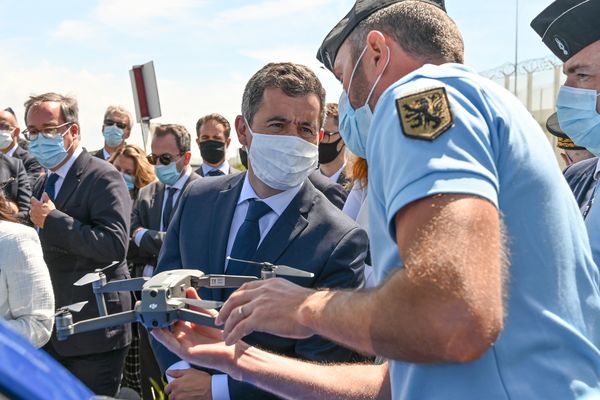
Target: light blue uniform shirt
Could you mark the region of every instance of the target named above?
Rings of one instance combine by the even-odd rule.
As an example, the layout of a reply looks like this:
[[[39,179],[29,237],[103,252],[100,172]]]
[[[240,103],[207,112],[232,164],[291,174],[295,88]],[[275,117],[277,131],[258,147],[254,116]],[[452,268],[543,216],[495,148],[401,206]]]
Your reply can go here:
[[[394,217],[399,210],[413,201],[439,193],[470,194],[487,199],[499,208],[506,231],[510,262],[505,325],[496,343],[478,360],[465,364],[414,364],[392,361],[390,374],[394,399],[513,399],[579,399],[589,387],[597,388],[600,381],[599,325],[600,299],[598,288],[598,271],[592,260],[584,224],[573,196],[559,169],[551,148],[540,127],[521,103],[507,91],[460,65],[447,64],[442,66],[426,65],[392,85],[381,97],[376,107],[367,144],[367,157],[369,165],[370,233],[372,259],[379,283],[403,265],[395,241]],[[398,98],[433,87],[445,87],[454,119],[453,126],[433,141],[408,138],[402,131],[395,102]]]

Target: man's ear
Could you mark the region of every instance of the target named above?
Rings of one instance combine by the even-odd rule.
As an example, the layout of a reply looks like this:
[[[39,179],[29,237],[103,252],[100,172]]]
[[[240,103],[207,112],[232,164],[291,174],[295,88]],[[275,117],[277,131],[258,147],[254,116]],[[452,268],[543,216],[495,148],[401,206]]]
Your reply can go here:
[[[198,145],[200,144],[200,138],[198,137],[197,136],[196,140],[195,140]]]
[[[238,137],[240,144],[246,146],[247,149],[250,144],[251,140],[250,136],[251,136],[244,117],[242,115],[238,115],[235,120],[235,127]]]
[[[225,148],[227,149],[229,146],[231,142],[231,138],[227,138],[225,142]]]
[[[191,155],[192,155],[191,151],[186,151],[184,154],[184,165],[188,166],[191,160]]]
[[[21,131],[19,127],[16,127],[13,132],[13,139],[16,138],[18,139],[18,137]]]
[[[324,128],[321,128],[319,132],[319,141],[320,143],[323,139],[324,135]]]
[[[388,53],[388,46],[386,42],[386,38],[382,32],[375,30],[368,32],[367,39],[367,45],[369,46],[369,50],[374,53],[374,59],[373,57],[374,65],[371,67],[375,68],[375,73],[379,75],[383,70],[388,61],[388,57],[391,57]]]
[[[79,139],[80,133],[80,128],[78,124],[79,123],[74,123],[71,125],[70,132],[71,136],[72,134],[73,139]]]

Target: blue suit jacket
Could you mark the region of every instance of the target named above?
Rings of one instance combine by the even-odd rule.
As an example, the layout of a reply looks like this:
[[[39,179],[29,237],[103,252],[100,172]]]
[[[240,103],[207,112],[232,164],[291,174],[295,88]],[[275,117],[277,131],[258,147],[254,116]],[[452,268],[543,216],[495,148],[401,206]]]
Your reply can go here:
[[[348,217],[330,203],[309,181],[305,180],[303,187],[273,226],[258,248],[255,260],[287,265],[313,272],[315,278],[289,278],[289,280],[306,287],[322,287],[355,288],[363,285],[363,267],[368,241],[366,233]],[[197,268],[208,274],[223,274],[226,250],[230,227],[246,174],[231,175],[198,180],[191,184],[181,198],[179,207],[169,227],[159,258],[156,273],[170,269],[185,268]],[[249,343],[288,356],[310,360],[323,361],[348,362],[354,358],[355,353],[318,336],[303,340],[288,339],[262,333],[255,333],[244,338]],[[272,398],[272,396],[252,386],[229,378],[229,389],[231,399]],[[155,352],[162,369],[166,369],[180,359],[155,342]],[[220,290],[202,289],[199,294],[204,299],[224,300]],[[243,274],[259,276],[261,270],[249,264]]]
[[[563,173],[573,193],[580,208],[583,206],[583,202],[587,193],[591,188],[595,182],[593,177],[598,161],[598,157],[593,157],[593,158],[580,161],[566,168]]]

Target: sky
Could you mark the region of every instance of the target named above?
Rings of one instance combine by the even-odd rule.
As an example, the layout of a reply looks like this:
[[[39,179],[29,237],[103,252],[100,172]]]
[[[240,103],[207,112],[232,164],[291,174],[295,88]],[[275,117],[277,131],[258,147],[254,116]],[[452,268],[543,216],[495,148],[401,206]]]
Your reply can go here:
[[[183,124],[194,137],[197,118],[212,112],[223,114],[232,122],[239,112],[244,87],[249,78],[267,62],[290,61],[304,64],[314,69],[326,88],[328,101],[337,102],[342,88],[330,72],[323,68],[314,56],[324,37],[352,6],[354,0],[86,0],[23,1],[0,0],[4,20],[0,27],[0,53],[4,53],[0,76],[0,107],[12,106],[23,129],[23,104],[30,95],[53,91],[75,96],[79,102],[82,143],[90,151],[103,146],[101,130],[103,114],[109,104],[120,104],[134,112],[134,104],[129,74],[131,67],[153,61],[156,72],[162,116],[152,122]],[[550,53],[529,25],[531,20],[550,4],[551,0],[446,0],[447,13],[456,21],[464,36],[466,63],[480,72],[514,61],[516,9],[518,3],[518,61],[548,56]],[[140,125],[136,124],[129,142],[142,144]],[[232,131],[233,143],[228,156],[234,155],[238,140]],[[199,159],[198,147],[192,146],[193,158]]]

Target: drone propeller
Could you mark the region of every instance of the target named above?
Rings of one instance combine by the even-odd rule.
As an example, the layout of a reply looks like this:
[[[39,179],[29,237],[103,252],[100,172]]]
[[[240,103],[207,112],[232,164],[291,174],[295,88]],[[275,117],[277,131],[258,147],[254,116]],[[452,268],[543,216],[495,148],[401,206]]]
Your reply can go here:
[[[176,298],[185,304],[201,308],[208,309],[214,309],[222,307],[223,303],[224,302],[205,300],[201,300],[186,298]]]
[[[275,265],[271,263],[267,262],[259,262],[237,259],[228,256],[227,260],[235,261],[260,266],[264,269],[264,268],[273,270],[276,275],[311,278],[314,277],[314,274],[309,272],[283,265]]]
[[[88,302],[89,301],[82,301],[84,302],[80,302],[65,306],[62,307],[57,310],[55,316],[57,316],[66,311],[73,312],[80,312],[83,308]]]
[[[119,263],[119,261],[113,261],[112,263],[105,267],[101,269],[97,269],[92,273],[88,273],[84,275],[84,276],[74,283],[75,286],[83,286],[100,280],[101,279],[100,274],[105,270]]]

